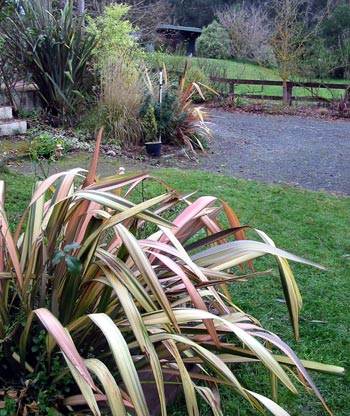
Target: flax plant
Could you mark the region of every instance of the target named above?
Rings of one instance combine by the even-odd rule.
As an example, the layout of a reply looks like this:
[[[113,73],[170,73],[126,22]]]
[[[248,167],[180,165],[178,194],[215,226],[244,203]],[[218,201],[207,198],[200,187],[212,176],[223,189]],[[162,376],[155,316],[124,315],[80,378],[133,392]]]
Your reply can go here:
[[[164,192],[148,200],[138,199],[137,190],[147,181],[156,180],[144,173],[125,174],[97,180],[95,176],[101,135],[100,131],[90,171],[86,174],[80,168],[55,174],[36,185],[32,199],[15,233],[11,234],[4,209],[5,185],[0,180],[0,360],[2,389],[18,392],[12,395],[18,414],[25,414],[34,407],[41,415],[49,409],[66,413],[84,408],[95,416],[107,411],[113,415],[135,414],[144,416],[158,411],[163,415],[167,414],[166,385],[177,386],[183,390],[188,415],[199,415],[198,397],[203,397],[215,415],[222,415],[217,387],[220,382],[229,386],[261,413],[266,409],[278,416],[288,415],[277,403],[242,384],[235,375],[235,365],[262,363],[270,373],[273,381],[272,396],[276,396],[277,380],[293,392],[297,392],[290,371],[306,388],[310,387],[322,403],[326,412],[331,413],[307,371],[313,369],[338,374],[343,372],[342,368],[299,360],[288,346],[276,335],[262,328],[257,320],[245,314],[230,297],[227,285],[266,274],[254,272],[253,262],[259,257],[269,255],[275,256],[279,268],[282,286],[296,338],[298,338],[298,315],[301,305],[301,297],[288,260],[319,266],[275,247],[272,240],[262,231],[256,230],[258,241],[246,240],[245,231],[234,211],[223,201],[211,196],[193,199],[193,195],[183,195],[161,181]],[[49,392],[45,409],[41,408],[45,392]],[[228,229],[220,225],[222,216],[229,223]],[[48,333],[42,333],[42,324]]]
[[[95,36],[84,33],[83,17],[74,14],[72,1],[67,1],[63,10],[52,13],[45,9],[42,2],[38,0],[32,0],[19,3],[18,11],[12,17],[7,17],[0,23],[0,30],[5,43],[4,54],[14,66],[20,69],[37,87],[45,108],[53,124],[69,124],[77,118],[86,97],[91,93],[92,79],[89,69],[89,61],[96,43]]]

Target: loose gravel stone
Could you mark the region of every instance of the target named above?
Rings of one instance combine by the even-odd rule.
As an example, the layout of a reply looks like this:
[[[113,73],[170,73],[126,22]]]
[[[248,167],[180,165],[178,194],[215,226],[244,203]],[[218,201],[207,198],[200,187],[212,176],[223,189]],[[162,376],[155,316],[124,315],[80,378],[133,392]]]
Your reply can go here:
[[[201,157],[198,165],[199,169],[211,170],[236,177],[272,183],[284,183],[310,190],[332,192],[341,194],[350,195],[350,122],[342,120],[322,120],[299,117],[258,115],[237,113],[227,113],[219,111],[212,111],[214,124],[212,128],[216,142],[211,147],[207,157]]]
[[[294,116],[273,116],[261,114],[239,113],[210,110],[213,135],[215,139],[206,153],[195,156],[187,151],[176,152],[170,147],[165,147],[161,158],[148,158],[145,152],[138,155],[131,151],[130,156],[116,154],[116,157],[101,154],[97,173],[102,177],[116,173],[121,166],[128,170],[152,170],[159,167],[175,167],[181,169],[190,169],[203,170],[235,177],[271,183],[283,183],[313,191],[324,191],[341,195],[350,195],[350,121],[342,120],[325,120]],[[52,172],[79,166],[87,169],[92,155],[81,151],[80,153],[65,156],[64,160],[52,166]],[[33,173],[33,166],[28,162],[17,162],[9,166],[20,172],[28,174]]]

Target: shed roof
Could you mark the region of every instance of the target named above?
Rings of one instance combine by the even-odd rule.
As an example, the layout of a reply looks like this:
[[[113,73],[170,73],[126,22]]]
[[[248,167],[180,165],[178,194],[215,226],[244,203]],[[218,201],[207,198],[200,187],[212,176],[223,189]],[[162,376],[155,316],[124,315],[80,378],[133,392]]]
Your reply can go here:
[[[175,25],[167,24],[159,24],[157,29],[166,30],[184,31],[189,32],[202,33],[202,29],[201,28],[186,26]]]

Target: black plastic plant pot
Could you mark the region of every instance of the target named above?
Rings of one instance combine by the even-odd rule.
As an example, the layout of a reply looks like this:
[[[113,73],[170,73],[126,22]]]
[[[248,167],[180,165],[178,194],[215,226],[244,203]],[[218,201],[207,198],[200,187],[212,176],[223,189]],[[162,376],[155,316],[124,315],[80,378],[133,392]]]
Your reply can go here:
[[[155,157],[160,157],[162,144],[161,142],[146,142],[145,145],[148,155]]]

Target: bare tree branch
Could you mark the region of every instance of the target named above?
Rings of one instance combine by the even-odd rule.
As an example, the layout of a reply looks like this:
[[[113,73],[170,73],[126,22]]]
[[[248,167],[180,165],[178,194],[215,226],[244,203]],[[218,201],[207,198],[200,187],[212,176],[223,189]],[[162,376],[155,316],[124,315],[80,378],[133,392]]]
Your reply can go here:
[[[329,11],[330,2],[328,1],[326,6],[322,13],[317,17],[317,21],[311,26],[308,25],[308,17],[311,12],[309,0],[271,0],[270,3],[274,18],[270,40],[276,59],[280,65],[280,73],[284,86],[284,91],[286,91],[287,82],[291,75],[296,72],[296,67],[305,49],[305,45],[316,36],[323,20]]]
[[[231,42],[231,53],[233,57],[248,58],[253,59],[260,62],[269,63],[273,55],[269,44],[270,30],[270,23],[268,13],[263,7],[243,2],[241,5],[227,6],[216,11],[216,16],[222,26],[226,29],[229,34]]]

